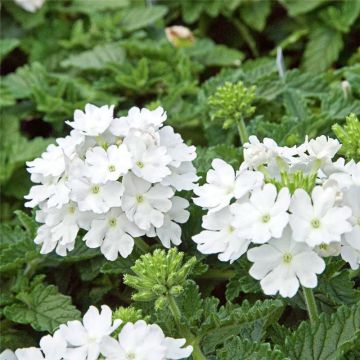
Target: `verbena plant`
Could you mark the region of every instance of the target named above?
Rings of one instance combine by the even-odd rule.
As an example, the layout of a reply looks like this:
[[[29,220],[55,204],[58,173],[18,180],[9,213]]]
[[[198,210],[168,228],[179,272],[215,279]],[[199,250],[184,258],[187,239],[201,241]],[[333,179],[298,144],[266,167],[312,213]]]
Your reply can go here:
[[[1,106],[2,133],[0,182],[2,187],[0,260],[1,290],[1,359],[200,359],[358,359],[360,355],[360,195],[359,54],[356,44],[360,1],[227,1],[192,2],[184,1],[133,2],[125,1],[15,1],[3,2],[0,48],[2,65]]]

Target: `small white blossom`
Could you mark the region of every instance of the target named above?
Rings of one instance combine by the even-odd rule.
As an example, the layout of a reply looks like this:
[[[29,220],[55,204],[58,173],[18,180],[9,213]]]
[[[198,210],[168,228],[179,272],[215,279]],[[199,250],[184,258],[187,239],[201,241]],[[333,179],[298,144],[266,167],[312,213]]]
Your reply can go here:
[[[339,149],[340,149],[341,145],[338,140],[327,137],[323,135],[309,141],[307,137],[305,141],[306,148],[310,156],[310,158],[318,160],[322,162],[322,163],[332,159]]]
[[[94,183],[105,183],[108,181],[115,181],[119,179],[119,177],[126,174],[133,164],[130,153],[125,144],[121,144],[120,146],[112,145],[106,150],[99,146],[89,149],[86,155],[85,163],[87,166],[87,173],[88,175]]]
[[[198,244],[197,249],[204,254],[214,254],[219,253],[218,258],[222,261],[228,261],[232,262],[239,258],[243,254],[247,251],[250,241],[244,237],[239,235],[233,225],[234,217],[229,207],[226,207],[216,213],[210,213],[204,216],[203,217],[202,226],[205,230],[198,234],[192,237],[193,241]]]
[[[18,360],[15,354],[12,350],[8,349],[5,349],[0,355],[0,360]]]
[[[264,139],[262,144],[256,136],[249,136],[249,143],[244,143],[244,163],[250,168],[255,169],[262,165],[267,163],[278,151],[278,146],[274,140],[267,138]]]
[[[163,332],[159,326],[155,324],[147,324],[141,319],[134,323],[127,323],[118,335],[118,341],[110,337],[105,337],[101,344],[101,352],[106,360],[123,360],[127,359],[138,360],[162,360],[183,359],[189,357],[192,352],[192,346],[183,347],[186,341],[185,339],[175,339],[165,336]]]
[[[355,246],[350,245],[345,239],[341,247],[341,256],[344,261],[348,262],[353,270],[357,270],[360,266],[360,247],[359,243],[356,243]]]
[[[86,245],[91,248],[95,248],[100,247],[101,251],[107,259],[113,261],[118,257],[118,254],[125,258],[132,252],[134,244],[134,237],[142,236],[145,232],[137,227],[134,223],[130,222],[121,208],[112,208],[105,216],[99,219],[95,219],[91,222],[90,229],[82,240],[86,241]]]
[[[194,183],[200,179],[196,174],[196,170],[192,162],[183,162],[180,166],[176,168],[169,166],[170,171],[171,169],[171,174],[165,177],[161,182],[162,185],[174,187],[177,191],[190,190],[194,189],[195,185]]]
[[[254,190],[251,195],[248,202],[233,205],[233,211],[235,218],[233,225],[237,230],[240,235],[250,240],[254,243],[265,243],[272,237],[279,238],[282,234],[283,230],[288,223],[289,216],[287,212],[290,202],[290,194],[288,188],[282,188],[278,194],[276,188],[273,184],[267,184],[261,189]]]
[[[48,335],[42,337],[40,341],[40,349],[32,347],[28,348],[19,349],[15,351],[18,360],[62,360],[65,355],[66,347],[66,342],[58,331],[55,331],[54,336]]]
[[[336,198],[336,193],[332,187],[325,189],[317,185],[312,192],[311,197],[302,189],[297,189],[295,192],[291,202],[290,209],[291,214],[289,220],[293,233],[294,240],[300,242],[305,242],[311,247],[324,243],[327,244],[334,241],[340,241],[342,234],[351,231],[351,226],[348,220],[351,215],[351,210],[348,206],[341,207],[335,206]]]
[[[305,287],[309,288],[313,288],[317,286],[317,274],[321,274],[325,268],[325,261],[320,257],[305,244],[292,241],[290,230],[287,228],[280,239],[272,239],[266,244],[250,249],[247,253],[248,259],[254,263],[250,269],[250,275],[260,281],[261,287],[266,295],[275,295],[278,291],[282,297],[293,297],[297,292],[300,284]]]
[[[16,4],[17,4],[25,10],[29,12],[34,13],[44,5],[45,0],[14,0]]]
[[[333,242],[329,244],[323,243],[315,247],[314,250],[319,256],[324,257],[337,256],[340,254],[341,248],[341,244],[338,242]]]
[[[83,134],[89,136],[96,136],[100,135],[106,131],[112,122],[113,118],[114,105],[110,106],[104,105],[106,106],[98,107],[89,103],[85,107],[85,112],[80,110],[76,110],[74,114],[74,122],[66,121],[66,123]]]
[[[112,310],[107,306],[102,304],[100,314],[96,307],[91,306],[85,314],[82,321],[76,320],[70,321],[65,324],[61,325],[58,331],[66,342],[67,346],[66,352],[64,358],[67,360],[94,360],[98,359],[100,352],[100,344],[103,339],[111,334],[116,329],[120,326],[122,320],[116,320],[112,321]],[[54,360],[58,359],[50,359]]]

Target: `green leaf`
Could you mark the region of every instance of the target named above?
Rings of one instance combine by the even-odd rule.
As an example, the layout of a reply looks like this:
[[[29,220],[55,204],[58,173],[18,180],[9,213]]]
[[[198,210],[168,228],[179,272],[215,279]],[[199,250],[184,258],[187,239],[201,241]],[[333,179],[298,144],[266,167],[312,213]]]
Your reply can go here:
[[[218,344],[222,343],[228,338],[235,335],[240,335],[253,341],[260,341],[263,337],[267,327],[278,320],[283,310],[283,303],[279,300],[273,300],[257,301],[252,305],[246,300],[239,306],[228,304],[220,308],[216,313],[212,312],[207,321],[203,324],[201,332],[204,334],[201,342],[204,353],[209,353],[215,349]]]
[[[240,9],[240,15],[243,21],[250,27],[258,31],[262,31],[266,24],[266,20],[271,10],[271,2],[268,0],[264,0],[260,1],[250,1],[243,3]]]
[[[240,339],[239,337],[235,337],[225,343],[224,347],[217,352],[217,360],[232,360],[236,359],[257,360],[286,360],[286,359],[281,351],[277,349],[271,349],[271,345],[267,343],[261,343],[253,342],[249,340],[245,339]]]
[[[309,1],[299,0],[281,0],[282,4],[283,3],[287,10],[290,16],[294,17],[295,16],[309,12],[315,9],[321,5],[328,0],[313,0]]]
[[[20,44],[20,42],[18,39],[14,38],[7,38],[3,39],[0,39],[0,61],[2,61],[7,55],[8,54]]]
[[[123,17],[120,23],[120,27],[127,32],[131,32],[148,26],[152,24],[166,15],[167,11],[167,7],[159,5],[152,5],[154,6],[143,7],[137,6],[133,6],[128,8],[123,11]]]
[[[343,305],[332,315],[321,314],[318,320],[313,324],[306,322],[301,323],[297,330],[287,337],[283,350],[284,354],[295,360],[333,360],[340,359],[343,354],[348,350],[359,344],[360,326],[360,302],[350,307]]]
[[[344,45],[341,33],[329,27],[318,24],[310,33],[309,39],[305,51],[303,64],[305,69],[309,71],[316,72],[324,71],[336,61]]]
[[[128,0],[103,0],[99,1],[87,0],[73,0],[71,6],[65,8],[64,10],[68,12],[78,12],[87,13],[91,14],[106,10],[113,10],[124,7],[130,4]]]
[[[30,324],[35,330],[52,332],[58,328],[60,324],[62,324],[70,320],[75,320],[80,318],[80,312],[72,305],[70,297],[59,293],[57,287],[53,285],[45,285],[40,283],[28,292],[20,292],[16,297],[20,302],[5,307],[4,312],[6,318],[15,322],[23,324]]]
[[[111,43],[104,45],[100,45],[91,50],[86,51],[79,54],[72,55],[67,59],[60,64],[65,67],[74,67],[78,69],[84,70],[95,69],[103,69],[106,65],[110,63],[114,63],[118,66],[124,62],[125,58],[125,52],[119,43]]]

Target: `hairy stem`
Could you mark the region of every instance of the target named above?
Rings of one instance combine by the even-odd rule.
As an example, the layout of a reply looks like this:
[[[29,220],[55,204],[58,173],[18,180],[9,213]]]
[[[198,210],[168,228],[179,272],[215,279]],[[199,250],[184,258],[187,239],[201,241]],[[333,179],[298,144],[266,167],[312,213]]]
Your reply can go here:
[[[247,142],[248,142],[248,137],[249,139],[248,133],[246,128],[245,123],[243,118],[242,118],[237,122],[238,128],[238,130],[240,138],[242,145]]]
[[[170,311],[172,313],[180,335],[184,337],[187,341],[187,343],[193,346],[192,358],[195,360],[206,360],[206,358],[203,354],[199,345],[197,337],[192,334],[189,329],[188,329],[183,325],[182,325],[180,321],[181,319],[181,312],[173,296],[169,294],[168,294],[167,298]]]
[[[318,316],[318,312],[316,303],[315,298],[313,292],[311,288],[307,288],[303,287],[303,291],[306,304],[309,317],[311,323],[313,323],[317,320]]]
[[[138,237],[133,240],[135,240],[135,244],[142,253],[148,253],[150,248],[150,246],[140,237]]]

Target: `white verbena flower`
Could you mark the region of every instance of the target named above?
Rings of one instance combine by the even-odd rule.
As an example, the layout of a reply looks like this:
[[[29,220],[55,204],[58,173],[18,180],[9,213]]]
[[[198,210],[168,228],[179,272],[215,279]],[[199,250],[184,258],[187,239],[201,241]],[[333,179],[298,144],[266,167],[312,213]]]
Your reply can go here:
[[[260,142],[258,138],[253,135],[249,137],[249,143],[244,143],[244,162],[249,168],[254,169],[258,168],[259,166],[267,163],[278,151],[278,147],[277,143],[273,140],[268,138],[264,138],[263,142]]]
[[[353,244],[356,246],[354,246],[350,244],[345,240],[344,240],[341,247],[341,255],[342,259],[350,264],[350,266],[353,270],[357,270],[360,266],[360,245],[359,243]]]
[[[262,189],[258,189],[253,191],[248,201],[238,204],[234,204],[232,210],[235,215],[233,225],[241,236],[251,240],[254,243],[265,243],[272,237],[278,238],[281,237],[283,230],[288,223],[289,216],[287,212],[290,202],[290,194],[288,188],[282,188],[278,194],[274,184],[265,184]]]
[[[0,360],[18,360],[15,354],[12,350],[8,349],[5,349],[0,355]]]
[[[107,306],[102,304],[100,314],[96,307],[91,306],[85,314],[82,321],[74,320],[61,325],[58,331],[66,342],[67,346],[66,352],[64,358],[67,360],[94,360],[98,359],[100,352],[100,343],[105,337],[111,335],[113,331],[119,327],[122,321],[119,319],[112,321],[112,310]],[[50,359],[54,360],[58,359]]]
[[[114,105],[110,106],[104,105],[106,106],[98,107],[89,103],[85,107],[85,112],[80,110],[76,110],[74,114],[74,122],[66,121],[66,123],[83,134],[89,136],[96,136],[100,135],[106,131],[112,122],[113,118]]]
[[[309,141],[306,136],[305,143],[306,149],[312,159],[320,160],[323,163],[327,161],[332,159],[338,151],[340,149],[341,145],[337,139],[333,139],[329,137],[323,135]]]
[[[34,347],[28,348],[19,349],[15,351],[16,356],[18,360],[61,360],[64,358],[66,349],[66,342],[58,331],[56,331],[53,336],[47,335],[41,338],[40,343],[40,349]]]
[[[170,187],[166,187],[156,183],[154,186],[150,183],[130,173],[124,176],[123,183],[125,188],[125,192],[122,199],[122,207],[129,219],[135,222],[135,224],[144,230],[149,230],[152,225],[158,228],[162,226],[164,222],[164,213],[170,210],[172,205],[170,198],[173,196],[174,192]]]
[[[105,183],[108,181],[113,181],[118,180],[120,176],[125,175],[133,165],[130,152],[128,150],[125,144],[121,144],[120,146],[114,145],[109,146],[106,150],[99,146],[89,149],[86,154],[85,164],[87,165],[87,173],[88,175],[94,183]]]
[[[193,190],[195,186],[194,182],[198,182],[199,178],[196,174],[196,169],[192,163],[193,162],[183,162],[179,167],[175,167],[169,166],[170,171],[171,169],[171,174],[165,177],[161,182],[162,185],[174,187],[177,191],[188,190]]]
[[[278,291],[282,297],[293,297],[297,292],[300,284],[305,287],[309,288],[313,288],[317,286],[317,274],[321,274],[325,268],[325,261],[313,251],[304,243],[300,243],[292,241],[290,229],[287,228],[280,239],[272,239],[266,244],[248,250],[247,255],[249,260],[254,263],[251,267],[249,272],[251,276],[260,281],[260,285],[266,295],[275,295]]]
[[[336,191],[331,187],[325,189],[317,185],[313,190],[310,198],[306,191],[298,188],[295,192],[290,205],[290,217],[289,222],[293,232],[294,240],[298,242],[305,242],[311,247],[324,243],[327,244],[334,241],[340,241],[342,234],[351,231],[352,227],[348,221],[351,215],[351,210],[348,206],[340,207],[335,205],[336,199]]]
[[[134,241],[133,237],[142,236],[145,232],[139,229],[135,224],[128,220],[124,212],[119,208],[112,208],[106,215],[99,219],[95,219],[91,222],[90,229],[82,240],[86,241],[86,245],[91,248],[95,248],[100,247],[101,251],[107,259],[112,261],[117,259],[119,253],[124,259],[133,251]]]
[[[214,159],[212,162],[213,169],[209,170],[206,177],[207,183],[193,190],[198,197],[193,199],[194,203],[204,208],[209,209],[209,212],[216,212],[227,206],[234,197],[238,199],[247,194],[249,191],[262,184],[263,176],[261,173],[246,170],[242,171],[237,175],[232,167],[224,161],[220,159]]]
[[[250,241],[244,237],[239,235],[233,225],[234,217],[230,208],[232,207],[226,207],[215,213],[210,213],[204,216],[203,217],[202,226],[205,230],[198,234],[192,237],[193,241],[198,244],[197,249],[204,254],[214,254],[219,253],[218,258],[222,261],[230,261],[231,263],[237,259],[247,251]]]
[[[42,7],[45,1],[46,0],[14,0],[16,4],[17,4],[25,10],[32,13],[36,12],[36,11]]]
[[[160,360],[181,359],[189,357],[192,352],[192,346],[183,347],[186,341],[185,339],[177,339],[166,337],[160,327],[155,324],[147,324],[141,319],[134,323],[127,323],[118,335],[118,341],[110,337],[105,337],[101,343],[101,352],[106,360],[123,360],[127,359],[138,360]]]

